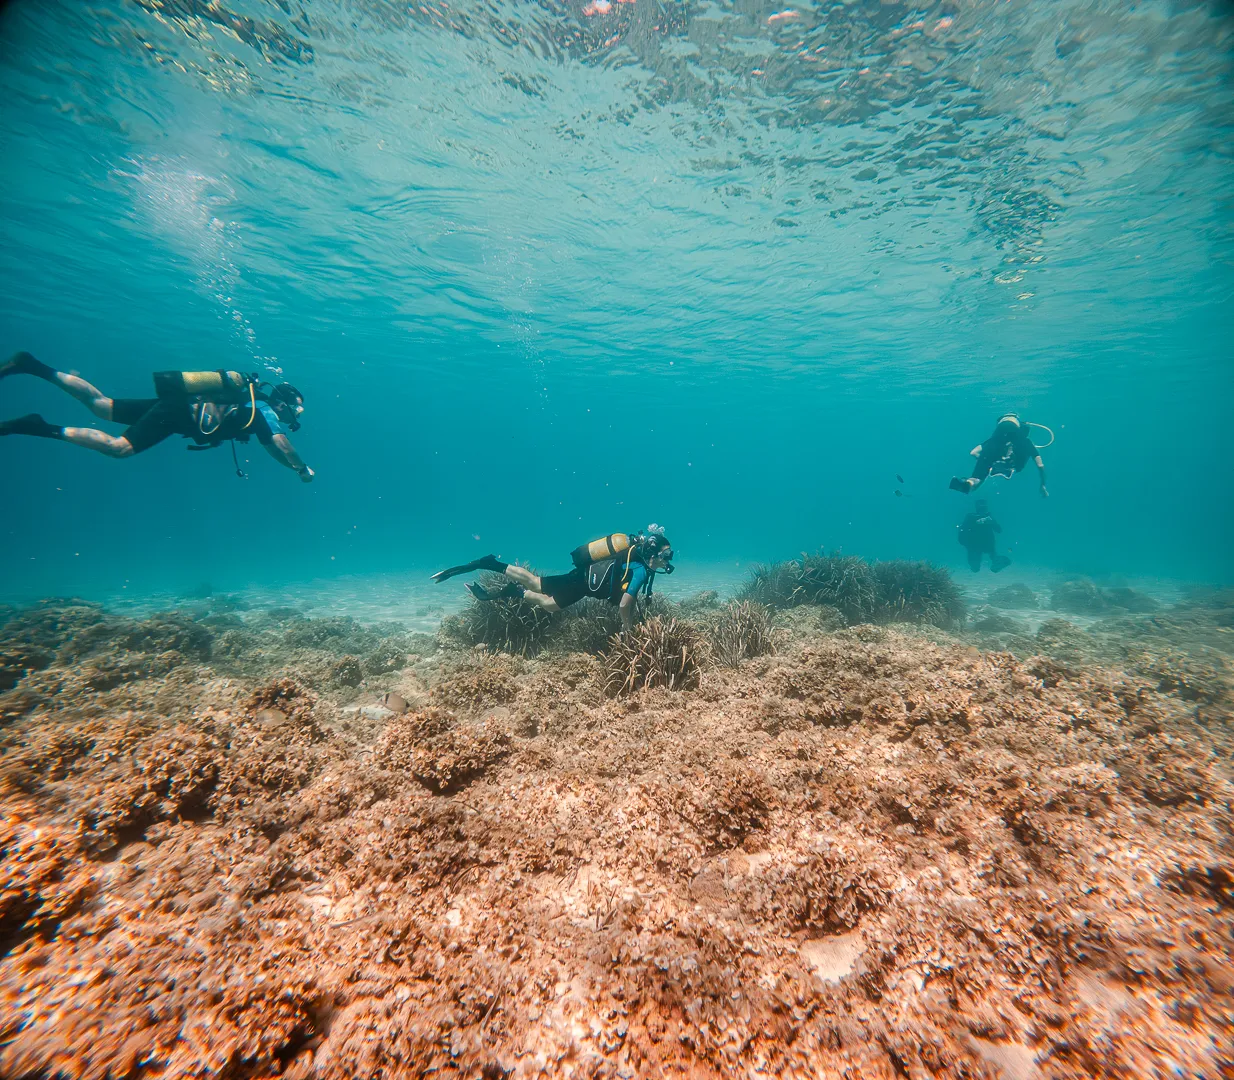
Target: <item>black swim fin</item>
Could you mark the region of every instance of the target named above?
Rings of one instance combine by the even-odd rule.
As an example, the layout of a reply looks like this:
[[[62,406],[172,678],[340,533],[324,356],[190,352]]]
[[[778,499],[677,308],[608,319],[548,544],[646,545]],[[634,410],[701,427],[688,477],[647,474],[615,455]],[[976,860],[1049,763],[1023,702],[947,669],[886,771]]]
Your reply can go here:
[[[439,583],[459,575],[485,570],[503,574],[508,564],[499,561],[495,555],[490,554],[471,562],[443,570],[432,575],[432,580]]]
[[[39,414],[30,414],[10,421],[0,422],[0,436],[13,435],[22,435],[58,439],[63,438],[63,427],[49,424]]]
[[[992,572],[997,573],[1006,568],[1011,563],[1011,559],[1007,556],[1003,555],[991,555],[991,568]]]
[[[523,593],[523,588],[512,581],[499,588],[491,591],[485,589],[477,583],[469,583],[465,586],[474,598],[481,601],[491,601],[499,599],[520,597]]]
[[[27,352],[18,352],[6,362],[0,365],[0,379],[17,374],[28,374],[51,381],[56,373],[54,369],[39,361],[31,354]]]

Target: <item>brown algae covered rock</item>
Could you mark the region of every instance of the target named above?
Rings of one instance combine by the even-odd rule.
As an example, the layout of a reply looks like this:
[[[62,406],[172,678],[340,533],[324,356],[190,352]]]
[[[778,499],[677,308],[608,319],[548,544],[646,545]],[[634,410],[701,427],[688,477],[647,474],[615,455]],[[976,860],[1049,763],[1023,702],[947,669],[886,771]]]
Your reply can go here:
[[[1047,621],[1025,655],[982,650],[937,628],[837,625],[830,603],[736,612],[706,598],[689,613],[667,607],[623,646],[608,635],[598,656],[589,624],[558,621],[537,654],[454,643],[419,654],[394,628],[248,612],[213,636],[209,654],[182,618],[127,621],[91,609],[9,614],[21,638],[0,647],[44,650],[5,693],[26,695],[0,732],[0,1075],[295,1077],[838,1076],[1212,1077],[1229,1074],[1234,927],[1229,652],[1219,604],[1120,617],[1087,628]],[[839,560],[815,563],[765,590],[805,586],[858,604],[876,575]],[[919,569],[886,571],[908,607]],[[226,633],[243,634],[247,652],[215,655]],[[126,673],[116,681],[89,676],[90,665]],[[330,672],[350,657],[347,681]]]

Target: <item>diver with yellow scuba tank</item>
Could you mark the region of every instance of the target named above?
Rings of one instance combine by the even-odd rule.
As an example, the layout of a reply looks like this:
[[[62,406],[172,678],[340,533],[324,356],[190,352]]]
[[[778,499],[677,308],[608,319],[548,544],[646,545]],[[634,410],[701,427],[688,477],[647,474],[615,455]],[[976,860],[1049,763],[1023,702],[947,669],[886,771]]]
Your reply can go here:
[[[575,567],[564,575],[540,576],[523,567],[501,561],[494,555],[487,555],[466,564],[449,568],[431,576],[439,583],[459,575],[480,571],[502,574],[510,580],[499,590],[487,590],[475,582],[466,586],[476,599],[486,601],[509,597],[520,597],[548,611],[559,611],[589,596],[618,605],[623,631],[633,626],[635,600],[640,593],[650,597],[655,573],[672,574],[673,548],[662,527],[652,523],[644,533],[629,534],[615,533],[581,546],[570,554]]]
[[[85,405],[100,419],[127,425],[126,431],[117,436],[91,427],[63,427],[49,424],[37,413],[0,423],[0,435],[21,435],[57,439],[117,458],[126,458],[142,452],[175,434],[194,440],[190,450],[206,450],[231,440],[235,458],[234,442],[255,437],[275,460],[296,472],[305,483],[316,475],[297,454],[287,434],[298,430],[303,407],[303,395],[289,383],[271,386],[257,377],[232,371],[154,372],[155,398],[112,399],[78,375],[57,371],[23,351],[0,366],[0,380],[15,374],[32,375],[58,387]],[[244,476],[236,462],[237,475]]]
[[[1045,469],[1040,450],[1052,444],[1054,436],[1048,427],[1022,420],[1018,414],[1011,412],[1000,417],[991,436],[970,451],[970,455],[977,459],[971,477],[964,479],[953,476],[949,485],[951,489],[968,495],[991,475],[1010,477],[1025,468],[1031,457],[1038,470],[1041,496],[1048,497]],[[1050,433],[1050,441],[1039,447],[1033,442],[1030,429],[1036,427]]]

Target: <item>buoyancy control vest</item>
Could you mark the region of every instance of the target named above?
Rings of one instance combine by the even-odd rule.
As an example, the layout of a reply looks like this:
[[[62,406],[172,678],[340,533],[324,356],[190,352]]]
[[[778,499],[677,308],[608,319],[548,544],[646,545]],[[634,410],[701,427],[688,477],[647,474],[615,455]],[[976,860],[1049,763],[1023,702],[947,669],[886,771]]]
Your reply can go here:
[[[247,440],[249,430],[256,418],[258,376],[220,369],[215,371],[166,371],[153,373],[156,395],[162,400],[182,403],[189,409],[195,429],[191,436],[195,442],[209,446],[216,446],[229,439]]]
[[[593,562],[586,570],[588,595],[596,598],[616,603],[620,601],[628,589],[636,560],[623,556]]]

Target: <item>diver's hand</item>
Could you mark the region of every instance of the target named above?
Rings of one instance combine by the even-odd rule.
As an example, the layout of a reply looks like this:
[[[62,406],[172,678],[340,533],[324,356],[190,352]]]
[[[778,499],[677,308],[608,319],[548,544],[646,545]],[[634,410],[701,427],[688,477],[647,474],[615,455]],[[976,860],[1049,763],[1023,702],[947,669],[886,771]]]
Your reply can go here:
[[[311,483],[316,473],[308,466],[306,465],[297,471],[302,483]]]
[[[979,457],[981,453],[983,448],[982,444],[979,444],[970,451],[970,456]]]
[[[1045,484],[1040,484],[1040,491],[1043,498],[1048,498],[1049,494],[1048,490]]]

